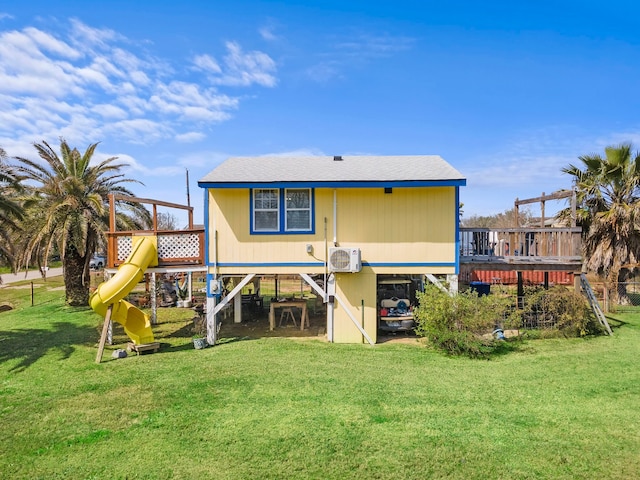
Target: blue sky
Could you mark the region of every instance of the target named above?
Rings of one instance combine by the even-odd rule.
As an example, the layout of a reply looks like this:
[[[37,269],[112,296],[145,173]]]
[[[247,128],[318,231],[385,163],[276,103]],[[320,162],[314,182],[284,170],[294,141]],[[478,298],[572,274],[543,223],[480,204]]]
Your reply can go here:
[[[9,155],[36,158],[32,143],[44,140],[55,146],[61,136],[81,150],[100,141],[96,157],[117,156],[129,165],[126,171],[146,184],[130,186],[137,196],[186,203],[185,170],[189,170],[191,198],[197,221],[202,219],[202,193],[196,181],[229,156],[292,153],[309,154],[440,155],[468,178],[461,192],[465,215],[498,213],[512,207],[515,197],[527,198],[572,186],[560,169],[585,154],[602,152],[605,146],[628,141],[640,147],[639,89],[640,67],[640,35],[637,28],[640,6],[633,1],[396,1],[392,2],[236,1],[46,1],[0,2],[0,144]],[[565,206],[547,204],[547,212]]]

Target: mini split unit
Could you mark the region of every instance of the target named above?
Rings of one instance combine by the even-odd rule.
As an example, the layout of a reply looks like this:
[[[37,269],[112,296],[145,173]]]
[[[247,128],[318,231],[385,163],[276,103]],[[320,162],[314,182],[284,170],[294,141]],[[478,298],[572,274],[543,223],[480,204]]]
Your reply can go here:
[[[360,248],[350,247],[333,247],[329,249],[329,258],[328,263],[329,271],[334,272],[348,272],[353,273],[360,272],[362,268]]]

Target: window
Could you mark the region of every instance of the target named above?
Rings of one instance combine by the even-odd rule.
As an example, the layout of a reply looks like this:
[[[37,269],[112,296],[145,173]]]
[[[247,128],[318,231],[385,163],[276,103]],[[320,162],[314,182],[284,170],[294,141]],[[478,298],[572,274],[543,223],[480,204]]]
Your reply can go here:
[[[313,233],[313,196],[312,189],[306,188],[294,188],[290,189],[255,189],[251,191],[252,204],[252,224],[251,233]]]
[[[310,189],[285,189],[286,206],[285,227],[286,231],[307,231],[311,229],[311,212]]]
[[[259,231],[267,231],[271,232],[279,230],[279,198],[278,189],[259,189],[254,191],[254,207],[253,211],[254,217],[254,230]]]

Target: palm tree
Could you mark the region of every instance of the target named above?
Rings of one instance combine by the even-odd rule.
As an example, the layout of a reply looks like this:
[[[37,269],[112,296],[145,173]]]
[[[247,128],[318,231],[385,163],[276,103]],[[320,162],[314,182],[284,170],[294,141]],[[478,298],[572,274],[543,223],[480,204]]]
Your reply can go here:
[[[104,244],[104,232],[108,230],[109,220],[108,194],[113,193],[132,194],[121,184],[138,181],[126,178],[120,171],[124,164],[114,163],[117,157],[112,157],[92,165],[92,158],[98,143],[91,144],[82,155],[76,148],[71,149],[65,140],[61,139],[59,156],[47,142],[33,144],[42,162],[17,157],[16,172],[29,190],[29,205],[26,210],[24,226],[25,233],[22,248],[22,263],[36,262],[40,267],[57,246],[62,259],[67,304],[74,306],[87,305],[90,279],[89,261],[98,246]],[[135,217],[119,212],[119,222],[140,229],[149,228],[150,214],[141,204],[125,204],[129,211],[134,213]]]
[[[583,165],[583,169],[573,165],[563,168],[563,172],[572,176],[576,190],[578,220],[583,228],[583,243],[587,269],[605,277],[609,293],[612,299],[622,303],[629,298],[622,292],[618,293],[617,284],[626,281],[635,269],[640,257],[640,153],[633,154],[631,144],[606,147],[604,158],[598,154],[588,155],[579,157]]]
[[[16,198],[16,194],[20,189],[19,183],[11,167],[6,162],[7,156],[5,151],[0,146],[0,260],[6,261],[13,271],[15,271],[15,266],[14,233],[17,228],[17,223],[22,217],[22,208]]]

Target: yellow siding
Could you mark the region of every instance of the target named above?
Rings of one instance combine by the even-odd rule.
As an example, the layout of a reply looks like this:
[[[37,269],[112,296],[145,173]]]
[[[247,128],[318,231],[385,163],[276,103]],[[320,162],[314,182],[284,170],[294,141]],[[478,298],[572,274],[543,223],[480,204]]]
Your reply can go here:
[[[325,270],[321,262],[325,257],[325,247],[331,246],[335,234],[339,246],[356,246],[361,248],[363,262],[369,262],[376,273],[426,273],[454,273],[452,266],[423,267],[403,267],[374,265],[382,263],[454,263],[456,258],[455,245],[455,220],[456,211],[454,187],[423,187],[419,188],[393,188],[393,193],[385,194],[383,188],[336,189],[337,208],[336,231],[334,232],[333,205],[334,189],[315,189],[315,234],[303,235],[250,235],[250,198],[248,189],[221,189],[209,191],[210,231],[218,231],[217,258],[213,238],[209,239],[210,262],[229,263],[258,264],[244,267],[222,267],[218,273],[296,273],[302,271],[319,274]],[[306,252],[306,244],[313,245],[315,259]],[[300,264],[295,266],[276,265],[283,263]]]
[[[360,189],[342,190],[338,192],[338,215],[337,236],[339,244],[359,246],[362,251],[363,260],[372,263],[396,263],[401,262],[416,263],[455,262],[455,191],[453,187],[442,188],[394,188],[392,194],[384,194],[383,189]]]
[[[347,305],[351,314],[355,319],[365,330],[373,342],[377,342],[376,291],[376,275],[362,272],[357,274],[342,273],[336,275],[336,293]],[[351,319],[343,306],[335,302],[334,321],[334,343],[368,343]],[[364,321],[362,304],[364,300]]]

